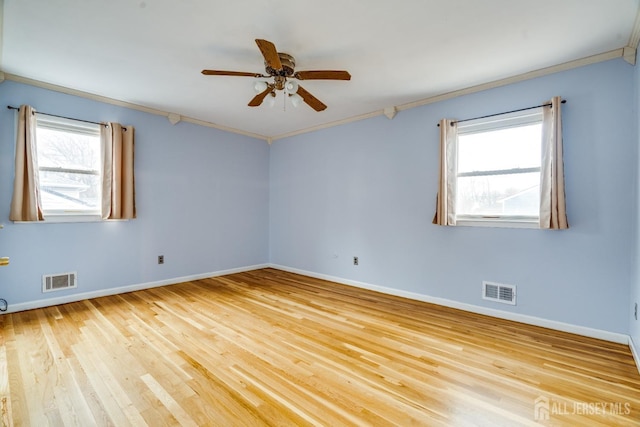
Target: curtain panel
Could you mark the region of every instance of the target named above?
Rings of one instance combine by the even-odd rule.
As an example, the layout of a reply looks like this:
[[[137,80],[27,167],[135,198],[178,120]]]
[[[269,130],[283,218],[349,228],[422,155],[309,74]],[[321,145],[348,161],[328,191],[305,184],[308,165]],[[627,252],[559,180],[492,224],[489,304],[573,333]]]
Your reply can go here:
[[[15,167],[14,184],[9,219],[13,221],[42,221],[43,217],[39,183],[36,144],[36,123],[35,110],[27,105],[23,105],[19,108],[15,158]]]
[[[124,127],[117,123],[108,122],[101,127],[101,135],[103,151],[102,219],[131,219],[136,218],[134,167],[134,129],[132,125]]]
[[[440,129],[439,184],[436,202],[436,213],[432,224],[447,226],[452,226],[456,225],[455,205],[456,195],[457,159],[457,133],[458,129],[457,122],[451,119],[441,119],[439,129]]]
[[[566,212],[563,158],[563,148],[561,106],[561,97],[555,96],[548,102],[552,105],[543,108],[542,143],[542,150],[540,186],[540,229],[565,229],[569,228]]]

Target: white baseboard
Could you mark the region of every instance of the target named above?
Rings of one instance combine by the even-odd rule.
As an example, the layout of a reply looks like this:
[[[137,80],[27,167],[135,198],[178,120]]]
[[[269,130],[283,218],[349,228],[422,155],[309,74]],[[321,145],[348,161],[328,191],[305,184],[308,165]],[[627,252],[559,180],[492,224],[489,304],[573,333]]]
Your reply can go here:
[[[629,344],[630,337],[628,335],[550,320],[538,317],[488,308],[447,299],[365,283],[323,274],[275,264],[268,265],[276,269],[361,288],[420,301],[426,302],[470,312],[547,328],[623,344]],[[636,357],[636,365],[640,366]]]
[[[88,292],[38,300],[15,304],[10,304],[7,311],[0,314],[5,314],[33,309],[52,306],[94,298],[118,294],[164,286],[190,281],[255,270],[269,267],[269,264],[260,264],[258,265],[248,266],[206,273],[167,279],[159,281],[137,284]]]

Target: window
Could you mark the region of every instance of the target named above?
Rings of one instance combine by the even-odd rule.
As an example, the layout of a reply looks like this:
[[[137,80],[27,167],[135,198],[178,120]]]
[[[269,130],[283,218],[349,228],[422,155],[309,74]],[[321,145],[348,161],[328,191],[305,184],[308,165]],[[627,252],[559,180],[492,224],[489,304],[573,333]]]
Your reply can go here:
[[[467,120],[440,119],[439,177],[434,224],[445,226],[468,225],[484,225],[562,230],[569,228],[567,217],[564,177],[562,124],[561,104],[565,102],[560,96],[555,96],[549,101],[539,106]]]
[[[456,221],[461,224],[465,222],[495,222],[506,221],[523,224],[538,224],[540,212],[540,184],[542,125],[543,116],[542,107],[522,112],[512,113],[462,122],[458,124],[456,191]]]
[[[127,220],[136,218],[134,164],[134,127],[112,122],[101,124],[70,119],[42,113],[38,115],[30,105],[21,105],[18,110],[16,137],[14,185],[9,217],[10,221],[23,222],[49,221],[54,222],[69,222],[107,220]]]
[[[95,216],[99,218],[101,214],[102,184],[100,125],[49,116],[36,113],[36,146],[38,166],[38,175],[43,215],[48,218],[70,216]]]

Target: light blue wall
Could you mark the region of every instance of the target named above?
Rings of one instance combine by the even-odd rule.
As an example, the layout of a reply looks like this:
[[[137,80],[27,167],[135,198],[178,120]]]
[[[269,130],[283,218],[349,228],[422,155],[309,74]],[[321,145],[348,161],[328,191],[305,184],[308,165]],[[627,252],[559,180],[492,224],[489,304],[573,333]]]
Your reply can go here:
[[[269,147],[267,142],[183,122],[171,126],[166,118],[112,105],[7,81],[0,85],[0,218],[5,227],[0,233],[0,256],[11,256],[11,265],[0,269],[0,297],[8,300],[10,305],[73,294],[146,283],[260,264],[268,262],[268,211]],[[135,171],[138,219],[125,222],[58,224],[14,224],[8,220],[13,178],[16,111],[6,109],[6,105],[16,106],[28,103],[40,111],[94,121],[114,121],[136,127]],[[41,275],[61,272],[78,271],[78,290],[41,294]],[[156,265],[159,254],[165,255],[165,265]]]
[[[622,60],[613,60],[400,112],[392,121],[383,116],[276,141],[271,147],[270,234],[270,261],[275,264],[375,285],[619,333],[629,333],[629,292],[633,273],[635,241],[635,188],[638,144],[632,87],[635,69]],[[438,120],[443,117],[468,118],[539,104],[558,94],[569,101],[563,108],[566,188],[570,229],[565,231],[492,228],[444,227],[432,225],[438,178]],[[518,305],[514,307],[481,300],[481,282],[485,280],[518,285]],[[352,266],[352,256],[359,256],[360,266]]]

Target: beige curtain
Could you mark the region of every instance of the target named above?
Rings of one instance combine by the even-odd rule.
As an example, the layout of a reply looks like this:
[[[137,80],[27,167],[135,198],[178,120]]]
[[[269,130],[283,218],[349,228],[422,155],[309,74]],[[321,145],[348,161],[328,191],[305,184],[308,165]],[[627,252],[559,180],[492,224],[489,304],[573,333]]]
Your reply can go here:
[[[432,223],[439,225],[456,225],[455,209],[457,166],[457,122],[449,119],[442,119],[440,122],[440,133],[439,186],[436,204],[436,213]]]
[[[562,136],[561,103],[561,97],[555,97],[549,102],[552,106],[543,108],[542,145],[540,197],[540,229],[569,229],[566,212],[564,180]]]
[[[134,128],[130,126],[124,127],[117,123],[107,123],[101,127],[101,134],[103,149],[103,176],[102,199],[102,219],[131,219],[136,218],[134,176]]]
[[[10,221],[36,221],[43,220],[42,208],[40,195],[36,146],[36,125],[35,110],[30,106],[22,105],[19,110],[19,115],[16,145],[14,187],[10,210]]]

